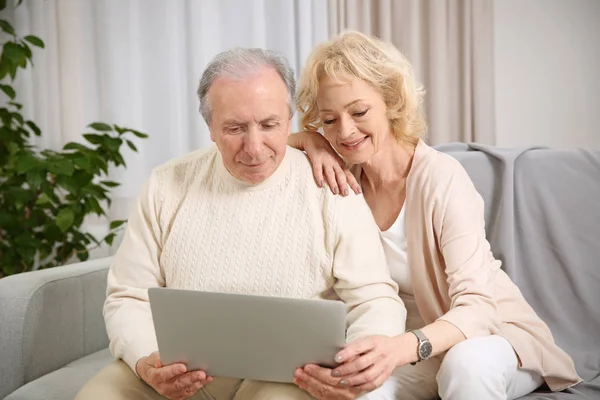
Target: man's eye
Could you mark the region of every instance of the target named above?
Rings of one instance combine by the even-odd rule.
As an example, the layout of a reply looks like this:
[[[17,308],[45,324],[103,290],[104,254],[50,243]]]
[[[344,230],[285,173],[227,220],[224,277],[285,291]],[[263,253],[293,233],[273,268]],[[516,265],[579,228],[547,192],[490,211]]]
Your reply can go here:
[[[228,132],[234,134],[241,133],[242,131],[241,127],[237,126],[239,127],[230,127],[228,128]]]
[[[263,124],[262,126],[264,130],[271,130],[277,127],[279,125],[275,124]]]

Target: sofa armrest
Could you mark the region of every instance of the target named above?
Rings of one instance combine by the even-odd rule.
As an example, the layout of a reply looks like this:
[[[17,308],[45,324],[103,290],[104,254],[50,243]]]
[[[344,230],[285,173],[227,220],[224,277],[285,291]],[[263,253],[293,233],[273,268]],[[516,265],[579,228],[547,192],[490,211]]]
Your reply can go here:
[[[39,377],[62,367],[72,361],[107,347],[108,341],[102,311],[106,293],[106,277],[112,258],[103,258],[76,264],[14,275],[0,279],[0,399],[4,397],[21,386]]]

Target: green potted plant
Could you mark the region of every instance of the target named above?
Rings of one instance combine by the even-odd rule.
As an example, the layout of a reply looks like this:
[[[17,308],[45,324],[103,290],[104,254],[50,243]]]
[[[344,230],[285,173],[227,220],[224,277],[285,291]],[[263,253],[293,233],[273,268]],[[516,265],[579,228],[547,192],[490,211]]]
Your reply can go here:
[[[128,128],[96,122],[89,125],[90,132],[83,134],[83,143],[69,142],[60,151],[42,150],[32,144],[32,137],[41,135],[41,131],[33,121],[26,120],[21,113],[22,105],[16,102],[16,93],[12,85],[19,69],[32,65],[32,46],[43,48],[44,44],[40,38],[30,35],[19,37],[10,23],[0,18],[0,27],[10,39],[3,43],[0,58],[0,89],[10,100],[0,107],[0,277],[26,271],[63,265],[73,259],[88,260],[90,250],[105,243],[110,245],[126,221],[118,220],[110,222],[108,235],[98,239],[82,227],[87,216],[94,214],[106,217],[106,209],[111,205],[110,190],[120,184],[107,178],[111,167],[127,166],[120,150],[126,145],[133,151],[137,151],[133,138],[147,138],[146,134]],[[0,12],[6,8],[6,1],[0,0]]]

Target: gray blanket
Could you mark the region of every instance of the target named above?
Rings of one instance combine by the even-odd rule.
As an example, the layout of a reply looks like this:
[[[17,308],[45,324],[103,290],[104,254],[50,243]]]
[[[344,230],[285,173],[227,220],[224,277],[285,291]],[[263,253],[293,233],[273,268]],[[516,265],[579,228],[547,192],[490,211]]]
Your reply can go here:
[[[486,203],[486,231],[495,256],[503,261],[503,268],[520,288],[528,301],[553,332],[557,344],[573,357],[578,372],[585,382],[560,393],[549,393],[542,390],[522,398],[530,400],[538,399],[595,400],[600,399],[600,151],[575,150],[527,149],[511,150],[475,144],[456,143],[435,148],[454,156],[463,164]]]

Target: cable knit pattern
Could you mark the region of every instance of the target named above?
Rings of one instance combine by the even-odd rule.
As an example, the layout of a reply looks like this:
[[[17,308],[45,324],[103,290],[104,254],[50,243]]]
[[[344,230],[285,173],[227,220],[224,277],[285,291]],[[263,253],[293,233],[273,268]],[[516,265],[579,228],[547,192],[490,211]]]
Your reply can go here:
[[[163,286],[181,289],[237,293],[311,299],[317,298],[340,299],[349,305],[348,340],[369,334],[394,335],[403,332],[406,312],[397,294],[397,285],[390,279],[375,223],[362,196],[333,196],[329,190],[316,187],[306,155],[289,147],[282,163],[272,176],[260,184],[252,185],[238,180],[229,174],[215,146],[172,161],[155,169],[141,193],[132,213],[124,239],[109,272],[105,317],[113,354],[125,360],[133,369],[138,359],[157,349],[147,295],[148,287]]]

